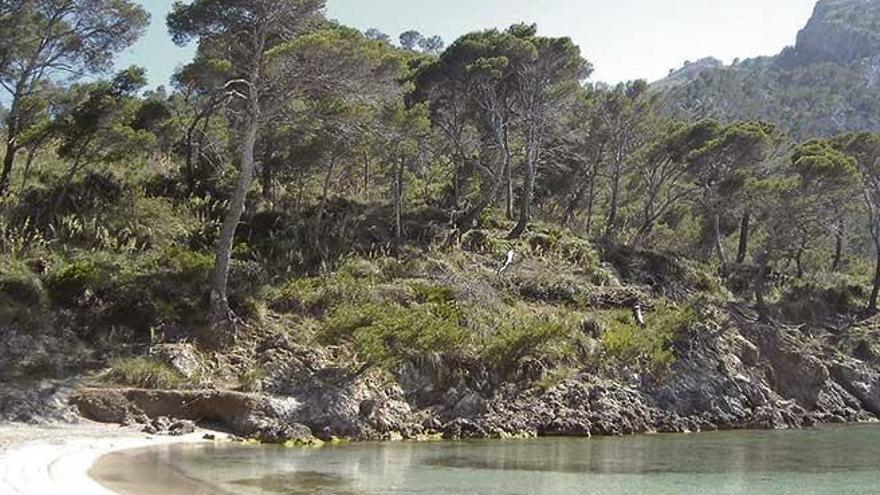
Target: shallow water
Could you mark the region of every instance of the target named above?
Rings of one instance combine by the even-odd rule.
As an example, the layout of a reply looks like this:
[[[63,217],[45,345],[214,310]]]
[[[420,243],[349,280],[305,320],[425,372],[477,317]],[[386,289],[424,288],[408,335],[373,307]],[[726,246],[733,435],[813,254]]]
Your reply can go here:
[[[867,425],[784,432],[737,432],[582,439],[549,439],[446,443],[365,443],[309,449],[222,445],[164,447],[112,454],[101,459],[89,474],[109,488],[125,495],[285,494],[361,495],[366,494],[539,494],[723,494],[880,494],[880,425]]]

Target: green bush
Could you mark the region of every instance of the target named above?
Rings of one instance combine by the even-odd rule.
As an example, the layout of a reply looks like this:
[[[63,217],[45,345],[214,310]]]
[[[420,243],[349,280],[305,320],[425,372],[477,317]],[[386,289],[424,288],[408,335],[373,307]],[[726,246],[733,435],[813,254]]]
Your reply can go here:
[[[520,297],[527,300],[548,303],[557,303],[577,305],[586,305],[589,296],[585,281],[575,279],[557,275],[549,270],[545,272],[519,272],[512,275],[509,280]]]
[[[646,325],[642,328],[635,322],[630,310],[622,309],[603,311],[601,316],[607,328],[602,338],[603,348],[614,364],[632,364],[646,368],[660,375],[675,363],[676,357],[673,347],[676,338],[697,322],[698,317],[690,307],[680,308],[662,305],[646,315]]]
[[[460,311],[452,304],[422,304],[406,307],[395,304],[368,304],[361,305],[347,305],[337,308],[322,324],[318,340],[325,344],[336,345],[346,342],[351,344],[361,359],[374,365],[392,367],[401,362],[432,354],[455,354],[465,352],[472,341],[472,333],[460,325]]]
[[[868,290],[862,285],[854,283],[844,276],[831,280],[811,280],[803,281],[791,287],[781,295],[778,306],[783,317],[787,320],[800,323],[819,322],[830,316],[845,314],[854,314],[862,310],[867,302]]]
[[[17,324],[30,324],[34,323],[33,315],[45,309],[48,301],[47,295],[39,278],[23,263],[6,259],[0,259],[0,325]]]
[[[372,288],[369,280],[361,279],[345,273],[337,273],[329,276],[295,278],[288,282],[271,301],[270,307],[277,311],[297,313],[313,316],[322,316],[341,304],[346,303],[354,303],[366,300]]]
[[[494,250],[494,243],[487,231],[478,229],[467,231],[461,238],[461,245],[463,249],[472,252],[484,254],[492,253]]]
[[[33,307],[43,307],[47,302],[48,298],[39,277],[35,274],[23,263],[10,260],[0,259],[0,295],[5,301]]]
[[[111,362],[111,369],[107,375],[107,379],[120,385],[142,388],[155,389],[175,389],[185,387],[186,379],[166,364],[159,361],[147,358],[128,358],[126,359],[116,359]]]
[[[572,357],[574,352],[574,342],[577,327],[573,322],[554,315],[533,315],[513,310],[498,321],[498,329],[485,339],[481,351],[482,359],[496,369],[503,371],[513,370],[524,358],[532,358],[544,361],[555,362]]]
[[[526,241],[531,252],[536,255],[552,258],[567,262],[589,271],[598,270],[599,256],[592,243],[565,229],[551,227],[528,237]]]
[[[83,311],[93,318],[91,325],[121,326],[133,329],[143,337],[152,329],[160,325],[177,323],[188,324],[200,322],[207,311],[207,297],[213,257],[207,254],[196,253],[180,247],[171,247],[138,257],[113,256],[102,253],[88,253],[54,269],[46,276],[46,285],[53,301],[62,306]]]
[[[109,260],[94,258],[86,259],[75,259],[52,270],[45,279],[47,289],[52,300],[59,305],[67,307],[75,307],[81,304],[81,300],[89,292],[95,292],[107,285],[113,273],[120,270],[120,266]]]

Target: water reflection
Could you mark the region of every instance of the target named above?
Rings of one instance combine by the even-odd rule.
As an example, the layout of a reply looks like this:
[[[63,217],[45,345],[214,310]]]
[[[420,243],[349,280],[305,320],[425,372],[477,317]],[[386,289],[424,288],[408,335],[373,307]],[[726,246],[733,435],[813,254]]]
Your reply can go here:
[[[746,432],[693,435],[663,435],[642,437],[445,443],[357,444],[317,449],[289,449],[266,447],[221,446],[161,448],[130,455],[138,460],[126,467],[118,457],[114,466],[103,461],[95,468],[95,476],[122,493],[136,495],[159,493],[133,487],[134,482],[119,489],[120,471],[142,480],[146,471],[153,480],[181,479],[190,483],[204,483],[232,494],[328,494],[339,495],[436,493],[453,494],[520,494],[543,493],[566,494],[648,493],[653,494],[818,494],[875,493],[880,475],[880,426],[864,426],[793,432]],[[187,495],[201,495],[202,491],[186,490]]]

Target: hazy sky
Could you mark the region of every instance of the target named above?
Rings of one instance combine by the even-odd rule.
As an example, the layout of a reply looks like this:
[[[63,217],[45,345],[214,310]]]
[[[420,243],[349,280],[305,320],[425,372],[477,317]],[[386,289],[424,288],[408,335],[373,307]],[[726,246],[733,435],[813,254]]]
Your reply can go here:
[[[404,30],[416,29],[428,35],[439,34],[448,42],[469,31],[491,27],[505,27],[516,22],[537,22],[542,35],[571,36],[597,68],[593,79],[609,82],[640,78],[652,80],[665,76],[669,69],[680,66],[683,62],[711,55],[730,63],[733,58],[775,54],[785,46],[793,44],[797,33],[810,16],[815,0],[328,0],[329,16],[361,29],[376,27],[395,37]],[[165,84],[175,67],[191,58],[193,50],[176,48],[168,38],[163,20],[174,0],[141,0],[153,15],[153,24],[144,39],[120,58],[120,66],[135,64],[147,66],[152,85]]]

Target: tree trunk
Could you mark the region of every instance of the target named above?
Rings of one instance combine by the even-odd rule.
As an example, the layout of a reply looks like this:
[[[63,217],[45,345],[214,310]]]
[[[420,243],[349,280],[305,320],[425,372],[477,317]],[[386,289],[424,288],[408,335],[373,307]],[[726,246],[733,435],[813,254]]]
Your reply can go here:
[[[274,177],[272,164],[271,160],[267,159],[262,162],[262,176],[261,180],[262,184],[262,195],[264,200],[270,203],[274,203]]]
[[[867,309],[869,313],[874,314],[878,313],[878,298],[880,298],[880,236],[876,236],[874,240],[875,244],[876,256],[875,271],[872,290]]]
[[[768,310],[765,297],[766,287],[765,289],[768,266],[768,262],[762,260],[759,264],[755,280],[754,289],[756,304],[756,308],[759,316],[759,320],[766,323],[768,319]]]
[[[596,178],[597,172],[594,170],[590,177],[589,194],[589,199],[587,209],[587,222],[586,226],[587,236],[591,235],[592,231],[593,214],[594,210],[595,200],[595,192]]]
[[[394,202],[394,231],[395,249],[399,249],[403,234],[402,229],[402,217],[403,179],[405,162],[404,158],[400,158],[395,169]]]
[[[743,216],[741,222],[739,242],[738,251],[736,261],[737,264],[741,264],[745,261],[748,251],[751,216],[749,211],[746,211]]]
[[[521,199],[519,217],[518,222],[512,232],[508,235],[508,239],[519,239],[525,231],[531,219],[531,210],[536,178],[536,172],[535,153],[534,144],[525,153],[526,157],[524,163],[526,176]]]
[[[514,210],[514,199],[515,195],[514,188],[512,166],[506,166],[505,176],[506,190],[506,214],[508,219],[512,221],[515,217]],[[504,139],[506,143],[508,139],[507,132],[505,129],[504,134]]]
[[[30,178],[30,174],[32,166],[37,150],[37,145],[28,150],[27,158],[25,164],[25,169],[24,169],[21,187],[21,191],[24,191],[28,183]]]
[[[804,270],[803,259],[804,249],[803,247],[798,250],[795,258],[796,268],[796,279],[803,279],[805,274],[805,268]]]
[[[453,211],[458,211],[460,207],[461,193],[461,174],[463,158],[459,155],[455,161],[453,173],[453,189],[452,206]]]
[[[3,162],[2,171],[0,171],[0,197],[6,194],[9,188],[12,170],[17,149],[15,142],[16,137],[11,123],[9,123],[7,132],[6,149]]]
[[[721,230],[721,218],[720,213],[715,213],[713,216],[713,228],[715,249],[723,272],[726,268],[728,264],[725,251],[724,252],[723,240]]]
[[[493,175],[493,181],[487,194],[484,194],[480,201],[461,216],[460,220],[455,223],[465,232],[473,228],[475,222],[486,208],[495,202],[498,197],[504,177],[510,167],[510,153],[508,144],[506,131],[504,131],[502,122],[497,120],[493,123],[496,142],[501,150],[501,155],[499,163],[499,168]]]
[[[845,250],[845,228],[844,221],[840,219],[837,226],[835,236],[835,252],[832,264],[832,272],[840,272],[843,267],[843,263]]]
[[[620,174],[619,165],[615,165],[615,169],[612,175],[611,188],[611,196],[609,202],[609,212],[606,223],[606,236],[612,239],[615,237],[617,229],[618,215],[618,209],[620,185],[621,178]]]
[[[265,148],[261,154],[262,158],[259,164],[260,173],[261,177],[260,181],[261,185],[261,194],[264,200],[272,207],[274,207],[275,199],[275,162],[276,144],[274,136],[270,133],[265,143]]]
[[[218,242],[215,265],[211,282],[210,305],[210,319],[213,324],[218,325],[229,323],[234,316],[230,310],[227,292],[229,269],[235,234],[245,209],[247,194],[253,181],[255,165],[254,153],[259,127],[259,113],[254,101],[246,126],[241,146],[240,169],[231,201],[222,226]]]

